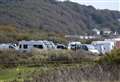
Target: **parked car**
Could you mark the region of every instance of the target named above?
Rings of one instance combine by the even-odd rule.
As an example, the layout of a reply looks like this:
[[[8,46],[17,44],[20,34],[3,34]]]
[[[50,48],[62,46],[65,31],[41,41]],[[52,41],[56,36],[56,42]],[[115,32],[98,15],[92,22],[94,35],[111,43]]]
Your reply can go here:
[[[8,43],[3,43],[1,44],[0,45],[0,50],[5,50],[12,49],[17,50],[17,45],[16,44]]]
[[[87,44],[82,44],[81,46],[80,44],[80,49],[82,49],[86,51],[88,51],[94,54],[100,54],[98,50],[96,49],[95,48],[93,45]]]
[[[81,42],[71,42],[68,44],[68,49],[71,50],[69,49],[75,50],[73,49],[78,49],[81,44]]]
[[[57,49],[67,49],[67,47],[63,44],[57,44],[56,47],[57,45]]]

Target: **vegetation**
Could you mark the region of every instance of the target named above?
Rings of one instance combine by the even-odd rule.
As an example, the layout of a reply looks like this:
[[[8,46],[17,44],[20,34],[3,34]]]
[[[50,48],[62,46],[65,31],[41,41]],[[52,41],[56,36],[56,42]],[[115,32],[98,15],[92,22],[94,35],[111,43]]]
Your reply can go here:
[[[32,77],[32,79],[38,75],[41,75],[51,73],[56,69],[67,68],[67,69],[70,68],[74,68],[87,64],[94,64],[94,59],[93,61],[94,55],[91,59],[87,57],[83,56],[84,54],[82,50],[80,55],[78,55],[79,51],[77,52],[72,51],[68,51],[66,50],[61,52],[61,50],[52,51],[54,50],[47,51],[45,50],[39,50],[35,49],[31,52],[33,53],[24,53],[13,51],[15,50],[0,51],[0,80],[10,81],[15,80],[27,80],[31,79]],[[9,73],[11,74],[6,74]],[[29,79],[28,78],[29,76]]]
[[[67,50],[63,51],[59,50],[54,50],[56,51],[50,50],[51,51],[41,50],[43,51],[35,49],[32,53],[23,53],[17,52],[13,50],[1,51],[0,54],[0,62],[1,66],[0,67],[4,68],[9,67],[13,67],[22,66],[20,65],[25,66],[39,66],[45,64],[52,64],[50,63],[57,64],[63,64],[76,63],[80,63],[84,60],[88,62],[89,60],[89,62],[92,61],[90,62],[94,61],[95,56],[94,55],[89,58],[89,56],[87,56],[92,53],[86,53],[83,51],[75,51],[77,52]],[[81,54],[78,53],[81,52]],[[87,54],[88,54],[88,55],[84,55]]]
[[[90,6],[86,6],[75,3],[69,1],[61,2],[54,0],[31,0],[33,1],[25,0],[0,0],[0,24],[14,24],[20,30],[33,29],[31,30],[37,29],[36,32],[41,32],[41,30],[47,32],[54,32],[60,34],[84,34],[86,33],[91,34],[91,29],[96,28],[100,29],[105,28],[109,28],[113,31],[119,31],[120,24],[119,24],[118,20],[120,17],[120,12],[116,11],[104,10],[96,10],[94,7]]]
[[[99,63],[103,63],[112,64],[120,64],[120,49],[115,49],[110,53],[108,53],[104,56],[106,57],[101,58],[101,60],[99,60]]]
[[[48,50],[50,51],[34,49],[33,50],[31,53],[24,53],[13,51],[15,50],[0,51],[0,81],[11,82],[37,82],[35,81],[45,82],[49,80],[49,82],[60,82],[58,81],[66,82],[70,82],[68,81],[75,82],[79,82],[77,81],[84,82],[91,82],[89,81],[96,82],[119,82],[120,77],[119,74],[120,71],[119,68],[120,67],[118,61],[116,64],[112,63],[108,64],[102,64],[109,61],[108,60],[106,61],[103,60],[106,60],[106,57],[111,58],[110,56],[100,57],[87,52],[81,51],[58,50],[52,51],[54,50]],[[103,63],[97,62],[95,61],[101,61],[101,59]],[[115,53],[116,50],[111,53],[111,54]],[[118,57],[113,57],[113,59],[116,59]],[[114,62],[113,60],[110,62]]]
[[[0,43],[3,42],[15,42],[21,40],[37,40],[41,39],[42,40],[46,39],[47,40],[51,40],[56,43],[56,42],[61,43],[66,43],[67,41],[64,37],[65,34],[87,34],[85,33],[91,34],[91,29],[96,28],[100,29],[105,28],[109,28],[114,31],[119,31],[120,23],[119,24],[118,20],[120,17],[120,12],[116,11],[104,10],[98,10],[91,6],[86,6],[71,2],[69,0],[63,1],[65,2],[60,2],[56,0],[0,0]],[[110,53],[107,53],[106,56],[101,57],[85,51],[79,50],[75,51],[63,50],[43,50],[33,49],[33,51],[29,53],[24,53],[13,50],[9,50],[1,51],[0,49],[0,82],[34,82],[91,82],[115,82],[120,81],[120,64],[119,66],[120,60],[120,50],[118,49],[114,50]],[[89,43],[93,40],[87,40],[85,41],[80,41],[83,43]]]
[[[32,29],[21,30],[14,25],[9,25],[5,24],[7,25],[0,25],[0,35],[1,39],[0,37],[0,42],[5,42],[3,43],[8,42],[14,42],[22,40],[50,40],[56,42],[62,43],[66,43],[67,41],[64,37],[64,35],[53,33],[55,32],[47,32],[47,33],[43,31],[37,31],[37,29],[31,30]]]

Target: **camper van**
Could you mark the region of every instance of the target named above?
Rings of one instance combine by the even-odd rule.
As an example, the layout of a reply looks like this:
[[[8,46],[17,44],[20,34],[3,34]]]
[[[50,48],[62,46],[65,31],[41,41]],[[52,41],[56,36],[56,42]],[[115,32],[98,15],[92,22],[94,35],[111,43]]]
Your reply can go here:
[[[74,49],[80,48],[79,47],[81,44],[81,42],[69,42],[68,47],[69,50]]]
[[[102,54],[108,53],[112,51],[110,50],[113,50],[115,45],[114,46],[114,42],[112,41],[93,41],[92,43],[98,51]]]
[[[19,51],[28,52],[30,52],[33,48],[42,49],[56,49],[56,47],[52,41],[48,41],[44,40],[43,42],[42,40],[36,41],[32,40],[30,41],[20,41],[18,45],[19,47]]]

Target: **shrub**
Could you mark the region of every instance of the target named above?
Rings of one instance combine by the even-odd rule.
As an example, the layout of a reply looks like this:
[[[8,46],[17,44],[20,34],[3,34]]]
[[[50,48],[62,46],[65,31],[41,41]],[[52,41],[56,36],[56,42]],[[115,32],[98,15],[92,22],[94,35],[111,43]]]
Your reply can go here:
[[[91,54],[81,51],[75,51],[77,52],[66,50],[46,50],[32,49],[34,50],[30,53],[23,53],[12,50],[10,50],[0,51],[0,61],[1,67],[8,67],[23,66],[39,66],[45,64],[66,64],[70,63],[70,64],[74,63],[93,62],[94,56],[94,55],[92,56]]]
[[[111,53],[107,53],[104,57],[99,60],[99,63],[103,63],[114,64],[112,63],[116,64],[120,64],[120,49],[114,49],[114,51],[113,49]]]
[[[11,25],[0,25],[0,32],[16,32],[17,30],[17,28],[15,26]]]

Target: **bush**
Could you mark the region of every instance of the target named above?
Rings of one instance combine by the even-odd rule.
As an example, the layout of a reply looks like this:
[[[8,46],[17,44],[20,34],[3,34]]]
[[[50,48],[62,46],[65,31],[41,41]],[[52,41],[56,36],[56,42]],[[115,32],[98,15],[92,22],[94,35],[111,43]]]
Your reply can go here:
[[[112,63],[116,64],[120,64],[120,49],[114,49],[114,51],[113,49],[111,53],[107,53],[104,57],[99,60],[99,63],[103,63],[114,64]]]
[[[34,50],[30,53],[24,53],[18,52],[14,50],[10,50],[0,51],[0,63],[1,67],[10,67],[25,66],[38,66],[46,64],[65,64],[80,63],[87,62],[85,63],[92,62],[93,62],[96,56],[95,56],[90,53],[83,51],[77,51],[73,52],[75,51],[65,50],[46,50],[32,49]]]

